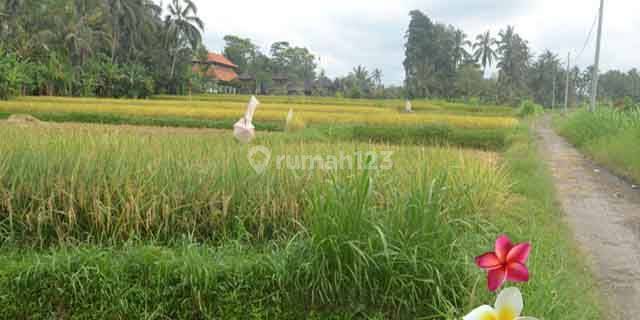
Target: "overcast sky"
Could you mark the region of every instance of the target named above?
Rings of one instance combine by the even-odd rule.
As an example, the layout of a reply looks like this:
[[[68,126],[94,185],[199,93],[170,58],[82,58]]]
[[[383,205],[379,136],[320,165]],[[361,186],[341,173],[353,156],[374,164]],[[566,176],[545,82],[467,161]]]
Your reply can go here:
[[[495,34],[507,25],[514,25],[519,33],[528,41],[536,54],[548,48],[566,58],[567,52],[571,51],[574,57],[581,51],[596,16],[599,0],[374,0],[319,0],[313,1],[291,0],[233,0],[227,1],[195,0],[206,26],[204,35],[205,43],[211,51],[221,51],[224,46],[223,38],[227,33],[250,38],[266,52],[275,41],[289,41],[292,45],[307,47],[321,59],[320,65],[330,77],[346,75],[355,65],[361,64],[370,69],[379,68],[383,71],[384,82],[388,84],[401,84],[403,79],[404,35],[409,22],[409,10],[419,9],[436,21],[454,25],[462,29],[472,38],[483,31],[490,30]],[[640,0],[606,0],[603,40],[602,69],[628,69],[640,66],[640,15]],[[591,42],[577,62],[583,67],[592,63],[595,45],[595,29]]]

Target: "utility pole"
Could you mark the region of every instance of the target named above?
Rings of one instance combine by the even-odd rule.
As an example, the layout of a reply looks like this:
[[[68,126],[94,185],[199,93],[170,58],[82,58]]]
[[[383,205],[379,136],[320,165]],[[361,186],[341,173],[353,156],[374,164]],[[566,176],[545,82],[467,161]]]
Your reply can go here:
[[[556,102],[556,82],[557,74],[556,76],[557,70],[558,69],[554,68],[553,77],[553,82],[552,95],[552,110],[554,110]]]
[[[602,28],[603,20],[604,4],[604,0],[600,0],[599,20],[598,29],[596,49],[595,60],[593,72],[593,83],[591,95],[591,110],[593,113],[596,109],[597,97],[598,90],[599,70],[600,54],[601,46]]]
[[[569,86],[570,78],[571,66],[570,57],[570,53],[569,51],[567,58],[567,62],[566,79],[565,92],[564,111],[566,113],[568,108],[569,96]]]

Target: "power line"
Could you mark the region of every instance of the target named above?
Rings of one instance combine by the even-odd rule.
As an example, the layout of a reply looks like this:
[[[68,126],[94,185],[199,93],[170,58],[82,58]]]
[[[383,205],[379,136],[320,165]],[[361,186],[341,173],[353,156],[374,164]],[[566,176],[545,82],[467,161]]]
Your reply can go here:
[[[576,60],[577,61],[579,60],[582,55],[585,51],[590,42],[594,30],[597,22],[598,22],[598,19],[599,15],[597,14],[594,18],[594,20],[590,30],[586,39],[583,47],[579,54],[577,55]]]

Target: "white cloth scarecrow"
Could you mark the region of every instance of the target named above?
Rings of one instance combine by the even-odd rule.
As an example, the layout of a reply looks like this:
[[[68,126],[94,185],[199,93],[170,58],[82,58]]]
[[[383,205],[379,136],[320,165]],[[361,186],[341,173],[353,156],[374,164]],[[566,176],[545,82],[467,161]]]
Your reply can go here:
[[[406,101],[405,108],[405,112],[410,113],[412,113],[413,112],[412,107],[411,101],[407,99]]]
[[[255,138],[255,128],[252,123],[253,117],[257,108],[260,103],[255,96],[252,96],[248,104],[246,112],[243,118],[241,118],[238,122],[234,124],[234,135],[237,140],[243,143],[248,143]]]
[[[291,107],[286,118],[286,123],[287,127],[290,125],[293,119],[293,110]]]

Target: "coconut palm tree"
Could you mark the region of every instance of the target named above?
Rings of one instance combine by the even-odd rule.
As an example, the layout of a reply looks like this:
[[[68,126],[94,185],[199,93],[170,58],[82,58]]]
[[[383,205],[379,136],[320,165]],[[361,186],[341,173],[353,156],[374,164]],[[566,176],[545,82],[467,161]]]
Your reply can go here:
[[[120,45],[120,39],[124,28],[130,27],[136,25],[137,15],[135,14],[140,12],[136,8],[137,1],[117,0],[104,0],[104,5],[106,8],[109,15],[110,27],[111,28],[109,37],[111,53],[111,62],[115,64],[117,51]]]
[[[202,39],[201,31],[204,32],[204,24],[201,19],[197,16],[197,8],[193,0],[172,0],[168,7],[169,14],[165,17],[166,35],[165,42],[167,46],[172,51],[172,62],[170,75],[173,80],[175,73],[175,67],[179,53],[181,49],[190,46],[191,50],[195,50]]]
[[[486,73],[487,68],[492,66],[493,61],[497,59],[497,54],[493,47],[496,45],[496,40],[492,37],[490,31],[486,31],[485,33],[481,34],[476,37],[476,41],[473,45],[473,58],[479,63],[483,66],[483,73]]]
[[[554,94],[558,94],[560,90],[556,91],[554,87],[553,88],[554,79],[557,79],[557,74],[560,67],[560,62],[557,55],[547,49],[545,52],[538,57],[529,70],[529,87],[536,101],[541,104],[547,106],[554,106],[556,101]]]
[[[354,77],[357,82],[362,84],[370,82],[371,79],[369,71],[363,66],[359,65],[353,69],[352,73]]]
[[[381,86],[382,82],[382,72],[381,70],[376,68],[373,72],[372,75],[372,79],[377,86]]]
[[[518,102],[513,99],[517,96],[522,96],[527,94],[527,73],[530,63],[531,56],[529,46],[527,41],[522,39],[515,31],[514,26],[509,26],[499,33],[498,50],[499,60],[497,65],[499,69],[499,82],[501,87],[501,91],[504,96],[512,102]]]
[[[127,60],[137,60],[140,52],[149,47],[152,47],[156,38],[156,34],[160,29],[162,22],[157,19],[161,13],[162,8],[152,0],[129,0],[135,2],[134,10],[136,19],[129,19],[130,23],[126,25],[123,36],[127,37],[121,41],[123,48],[126,44],[128,54]]]
[[[471,46],[471,42],[467,40],[467,35],[461,30],[455,30],[454,35],[454,49],[452,54],[454,61],[454,65],[457,67],[465,61],[469,61],[471,56],[467,51],[466,47]]]
[[[105,39],[106,35],[100,28],[96,28],[93,21],[96,20],[96,13],[84,2],[78,1],[75,6],[69,6],[73,9],[68,13],[63,29],[64,33],[64,40],[72,65],[83,65],[87,57],[94,52],[94,48]]]

